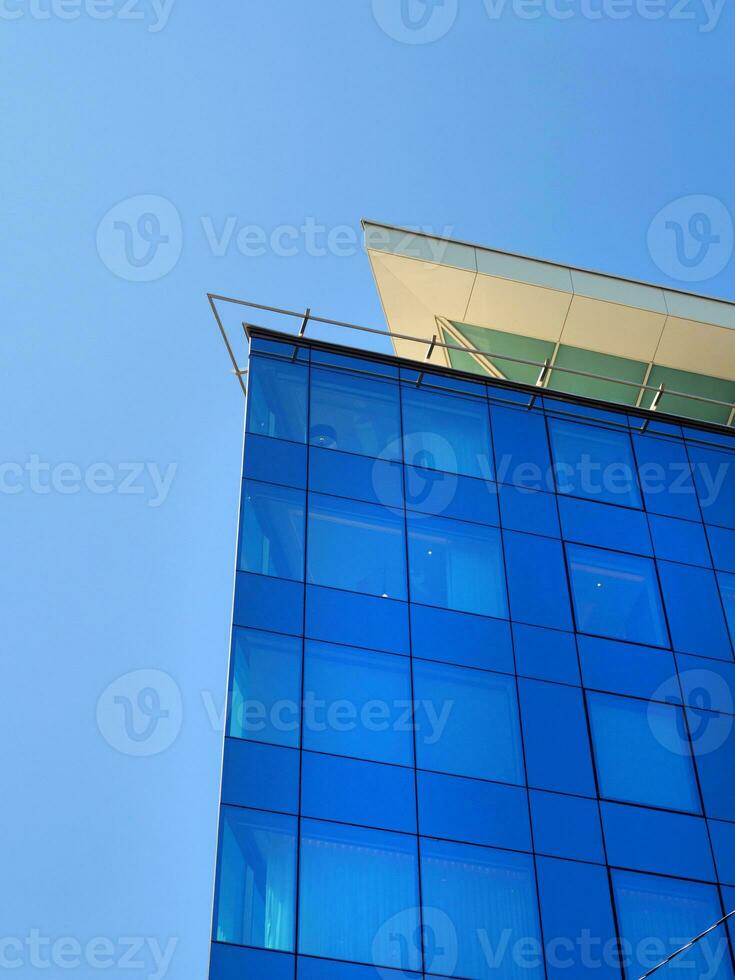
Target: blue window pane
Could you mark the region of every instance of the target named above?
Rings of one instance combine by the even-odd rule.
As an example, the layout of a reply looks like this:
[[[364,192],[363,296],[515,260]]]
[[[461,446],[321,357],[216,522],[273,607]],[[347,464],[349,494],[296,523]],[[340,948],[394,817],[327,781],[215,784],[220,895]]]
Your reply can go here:
[[[629,433],[623,431],[581,424],[561,419],[551,418],[548,423],[554,460],[557,488],[559,492],[625,506],[640,508],[642,504],[636,478],[634,461]]]
[[[376,967],[333,961],[322,960],[300,956],[298,960],[297,980],[420,980],[422,975],[402,970],[392,970],[385,967]]]
[[[416,749],[419,768],[519,784],[524,782],[523,766],[515,682],[513,677],[459,667],[414,661],[414,696],[417,702],[416,722]]]
[[[249,434],[245,440],[244,474],[249,479],[290,486],[303,489],[306,485],[306,447],[300,444]]]
[[[252,949],[213,943],[211,953],[209,980],[241,980],[246,977],[250,980],[293,980],[295,957],[287,954],[257,949]]]
[[[635,980],[683,945],[685,940],[696,937],[723,915],[716,886],[624,871],[613,871],[613,887],[622,937],[627,942],[632,953],[626,965],[627,980]],[[733,973],[727,949],[722,946],[724,933],[718,930],[681,955],[678,968],[683,975],[714,980],[731,980]]]
[[[544,977],[532,857],[528,855],[464,844],[421,840],[422,893],[424,906],[429,912],[424,924],[433,940],[427,950],[426,973],[491,980],[540,980]],[[524,955],[513,954],[518,942],[523,943]],[[492,964],[486,955],[488,948],[495,952]]]
[[[365,356],[353,356],[326,350],[314,349],[312,353],[312,364],[319,364],[348,369],[362,373],[367,373],[390,379],[397,379],[399,375],[399,370],[397,366],[389,361]]]
[[[708,816],[719,819],[735,821],[735,781],[732,776],[735,771],[735,719],[732,715],[690,708],[687,712],[692,745],[700,780],[705,812]]]
[[[520,410],[493,405],[491,411],[495,458],[495,469],[497,482],[521,487],[526,489],[551,491],[555,489],[551,467],[546,426],[543,416],[539,413],[530,412],[526,407]],[[523,396],[527,405],[528,396]]]
[[[299,753],[294,749],[245,741],[237,739],[225,738],[225,745],[222,787],[222,803],[297,814],[299,801]]]
[[[247,429],[249,433],[302,443],[306,441],[308,367],[303,363],[252,355],[249,366]]]
[[[419,772],[418,777],[419,825],[420,833],[427,836],[483,845],[530,851],[531,847],[528,803],[525,789],[479,780],[426,772]]]
[[[309,442],[313,445],[376,457],[381,456],[387,459],[400,459],[401,451],[398,387],[396,383],[342,371],[313,367],[311,378],[311,405]]]
[[[303,628],[304,610],[304,584],[259,575],[237,572],[236,579],[233,622],[237,626],[247,626],[259,629],[276,631],[289,634],[300,634]]]
[[[308,640],[305,645],[304,710],[302,739],[304,748],[354,757],[407,765],[413,765],[413,749],[409,707],[411,702],[410,664],[407,658],[321,643]]]
[[[305,816],[416,834],[415,776],[412,770],[396,766],[305,752],[303,756],[301,813]]]
[[[715,576],[711,570],[660,561],[658,565],[674,649],[681,652],[728,660],[732,660],[732,649]]]
[[[530,787],[594,796],[595,790],[583,698],[580,689],[520,678],[519,689],[528,781]]]
[[[486,400],[444,393],[403,385],[402,393],[405,462],[412,465],[488,479],[493,477],[489,413]]]
[[[575,638],[572,633],[515,623],[512,625],[517,670],[519,674],[541,679],[576,685],[580,685],[580,679]]]
[[[507,529],[555,537],[560,537],[559,523],[555,496],[549,493],[529,490],[519,487],[507,485],[500,485],[499,492],[503,528]]]
[[[413,655],[421,659],[442,661],[483,669],[513,672],[514,662],[509,623],[504,620],[492,619],[465,613],[411,604],[411,638]]]
[[[698,497],[704,521],[710,524],[723,526],[727,528],[735,528],[735,454],[707,448],[689,442],[688,449],[693,468]]]
[[[536,790],[529,790],[535,848],[538,853],[590,862],[605,863],[598,801]]]
[[[300,490],[247,480],[243,482],[240,534],[239,570],[295,580],[303,580],[304,556],[304,528],[305,494]]]
[[[498,529],[475,524],[408,514],[408,532],[411,599],[415,602],[494,617],[507,618],[507,603],[500,534]]]
[[[309,487],[311,491],[336,495],[402,509],[403,505],[403,474],[401,464],[349,453],[311,448],[309,454]]]
[[[658,583],[653,561],[647,558],[590,548],[578,545],[568,545],[567,553],[577,624],[579,631],[655,646],[669,645]]]
[[[676,813],[602,802],[601,808],[608,859],[611,865],[637,870],[703,880],[715,880],[714,867],[704,818]]]
[[[668,701],[681,701],[676,679],[676,671],[673,654],[669,651],[598,638],[580,635],[578,641],[582,675],[585,687],[622,695]]]
[[[405,969],[421,969],[421,956],[415,939],[419,929],[418,892],[418,864],[415,837],[373,830],[355,828],[309,820],[302,820],[299,922],[299,953]]]
[[[312,583],[397,599],[406,599],[406,574],[405,531],[403,517],[394,510],[376,505],[317,494],[309,494],[307,581]]]
[[[561,543],[553,539],[513,532],[504,532],[505,555],[509,590],[511,615],[514,620],[524,623],[566,630],[573,628],[569,599],[569,591]]]
[[[300,639],[255,630],[235,629],[233,639],[228,733],[231,737],[295,747],[298,746],[299,734],[302,644]]]
[[[544,857],[537,860],[538,885],[547,964],[547,974],[549,978],[581,977],[591,975],[610,980],[619,980],[620,972],[611,957],[603,955],[603,950],[608,951],[614,947],[616,932],[611,905],[610,891],[606,870],[600,867]],[[594,938],[594,943],[585,951],[583,947],[585,936]]]
[[[681,686],[685,704],[696,708],[735,715],[735,663],[677,654],[676,658]]]
[[[561,496],[559,500],[559,507],[563,536],[566,540],[598,547],[632,552],[647,555],[653,554],[646,515],[641,512],[622,507],[611,506],[597,502]]]
[[[708,825],[714,853],[718,879],[729,884],[735,883],[735,824],[709,820]]]
[[[683,442],[648,434],[644,435],[633,434],[633,443],[638,465],[638,476],[648,512],[700,522],[701,517],[692,475],[692,468]]]
[[[705,566],[712,565],[703,524],[650,514],[648,518],[654,545],[654,550],[657,558],[667,560]]]
[[[708,526],[707,533],[711,549],[714,567],[721,571],[735,573],[735,531],[723,528]]]
[[[601,795],[609,799],[699,813],[700,807],[682,709],[676,706],[653,702],[645,702],[606,694],[588,693],[588,701],[591,729]]]
[[[497,486],[492,482],[445,472],[418,467],[405,466],[406,489],[406,508],[414,511],[481,523],[495,525],[499,524]]]
[[[308,585],[306,592],[306,635],[311,638],[407,655],[410,650],[408,620],[408,607],[406,603],[384,598],[364,595]]]
[[[223,806],[220,832],[215,939],[222,942],[290,952],[294,947],[296,854],[296,817],[265,813]]]
[[[735,575],[719,573],[717,577],[729,630],[731,638],[735,638]]]

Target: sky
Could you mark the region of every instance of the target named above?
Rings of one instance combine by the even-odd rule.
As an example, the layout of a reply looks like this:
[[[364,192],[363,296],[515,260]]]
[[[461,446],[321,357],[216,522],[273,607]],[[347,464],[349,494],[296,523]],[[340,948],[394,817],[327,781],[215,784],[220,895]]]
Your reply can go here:
[[[206,976],[244,402],[205,299],[208,291],[383,327],[381,310],[360,239],[361,217],[721,297],[735,298],[733,140],[735,9],[717,0],[325,0],[306,3],[242,0],[0,0],[2,277],[0,490],[3,800],[0,810],[0,967],[19,977],[131,977],[184,980]]]

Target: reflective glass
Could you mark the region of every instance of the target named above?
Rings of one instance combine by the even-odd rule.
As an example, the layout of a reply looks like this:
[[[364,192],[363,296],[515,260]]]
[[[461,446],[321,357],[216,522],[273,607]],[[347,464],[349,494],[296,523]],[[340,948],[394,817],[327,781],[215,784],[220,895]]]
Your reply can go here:
[[[505,531],[503,535],[511,615],[514,620],[532,625],[545,626],[563,630],[573,629],[569,597],[569,591],[562,547],[560,542],[550,538]]]
[[[717,577],[730,635],[735,641],[735,575],[730,574],[718,573]]]
[[[714,818],[735,821],[735,781],[732,776],[735,771],[735,718],[729,714],[697,708],[687,708],[687,715],[693,751],[696,760],[706,815]]]
[[[647,558],[575,545],[567,545],[567,553],[577,625],[579,631],[656,646],[669,646],[658,582],[653,561]]]
[[[715,575],[712,570],[660,561],[658,566],[674,650],[681,652],[728,660],[732,660],[732,649]]]
[[[712,564],[703,525],[699,522],[687,521],[649,514],[648,519],[653,540],[656,558],[672,561],[707,566]]]
[[[405,466],[405,488],[406,506],[409,510],[481,523],[495,525],[499,524],[497,486],[492,482],[445,472],[418,467]]]
[[[634,461],[629,434],[625,431],[583,424],[562,419],[550,418],[548,423],[555,466],[556,485],[559,492],[625,506],[641,508],[642,504],[636,478]]]
[[[714,567],[721,571],[735,573],[735,531],[711,526],[707,526],[707,534],[711,549]]]
[[[587,696],[592,737],[601,795],[609,799],[699,813],[700,806],[682,710],[677,706],[590,692]]]
[[[310,583],[398,599],[406,599],[406,566],[405,529],[403,517],[395,510],[368,503],[310,493],[309,500],[307,578]]]
[[[735,824],[709,820],[708,825],[714,853],[718,877],[721,882],[735,883]]]
[[[543,415],[538,412],[531,412],[525,406],[519,410],[493,404],[491,412],[495,457],[495,470],[498,483],[509,484],[531,490],[553,491],[555,487],[552,473],[546,425]],[[523,397],[527,405],[528,396]]]
[[[403,509],[403,469],[400,463],[330,450],[312,448],[309,453],[309,487],[311,491],[335,495]]]
[[[300,639],[256,630],[234,629],[233,636],[228,733],[232,737],[296,747],[299,741],[299,733],[302,643]]]
[[[537,790],[529,790],[535,848],[538,853],[584,861],[605,863],[598,801]]]
[[[223,943],[213,943],[212,947],[209,980],[241,980],[246,977],[250,980],[293,980],[295,957],[284,953],[227,945]]]
[[[499,494],[503,528],[513,530],[555,537],[560,537],[559,522],[555,495],[508,485],[499,485]]]
[[[408,538],[411,599],[415,602],[484,615],[507,618],[507,602],[500,533],[496,528],[441,518],[408,514]]]
[[[254,355],[250,358],[248,389],[247,432],[302,443],[306,441],[308,366],[298,362]]]
[[[401,459],[399,398],[397,383],[345,371],[312,367],[311,382],[311,400],[309,442],[316,446],[389,459]]]
[[[384,598],[307,585],[306,592],[306,635],[310,638],[406,655],[410,652],[408,617],[408,607],[406,603]]]
[[[432,607],[411,604],[411,641],[413,655],[421,659],[442,661],[466,666],[512,673],[514,669],[513,648],[511,640],[510,625],[507,621]]]
[[[306,488],[306,447],[302,444],[248,434],[245,441],[244,476],[257,481],[286,485],[302,489]]]
[[[671,651],[581,635],[577,639],[583,680],[586,687],[616,694],[667,701],[680,701],[674,657]]]
[[[248,626],[265,630],[272,630],[289,634],[300,634],[303,629],[303,620],[304,584],[291,581],[273,578],[261,575],[238,572],[236,576],[233,621],[236,626]]]
[[[735,529],[735,454],[722,450],[709,449],[689,442],[688,447],[689,456],[693,466],[695,483],[703,517],[707,523]]]
[[[304,568],[304,526],[305,494],[300,490],[247,480],[243,482],[240,535],[239,570],[288,579],[303,580]]]
[[[418,866],[416,837],[302,819],[300,862],[299,953],[413,970],[421,969],[421,955],[415,939],[419,929]]]
[[[281,815],[223,806],[220,830],[215,939],[221,942],[252,946],[274,950],[291,951],[294,947],[296,854],[297,818]]]
[[[576,685],[580,685],[580,679],[576,644],[574,634],[553,629],[548,629],[515,623],[512,626],[517,670],[519,674],[541,679]]]
[[[642,512],[623,507],[611,506],[597,502],[562,496],[559,500],[559,509],[563,536],[567,541],[647,555],[652,555],[651,541],[646,515]]]
[[[268,810],[298,814],[299,800],[299,775],[300,765],[299,752],[294,749],[226,737],[225,742],[221,802],[261,810]]]
[[[404,459],[407,464],[488,479],[493,478],[489,412],[485,399],[443,393],[404,384],[402,390],[404,441]]]
[[[638,476],[648,512],[700,522],[701,517],[692,475],[692,469],[684,443],[677,440],[648,435],[634,434],[632,438],[638,465]]]

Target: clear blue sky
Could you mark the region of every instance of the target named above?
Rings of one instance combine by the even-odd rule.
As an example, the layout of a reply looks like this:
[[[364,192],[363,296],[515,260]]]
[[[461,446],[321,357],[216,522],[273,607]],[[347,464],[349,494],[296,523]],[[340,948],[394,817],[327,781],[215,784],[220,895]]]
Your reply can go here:
[[[735,9],[724,10],[714,25],[705,0],[689,0],[694,19],[646,20],[643,0],[608,6],[602,19],[593,19],[603,0],[548,0],[536,20],[484,0],[447,0],[425,29],[401,27],[399,0],[316,0],[312,3],[178,0],[165,12],[142,0],[123,16],[121,1],[0,0],[2,87],[2,432],[0,513],[2,632],[2,936],[17,940],[0,953],[21,966],[15,976],[36,976],[32,960],[55,959],[44,977],[99,977],[92,960],[114,963],[107,976],[156,976],[150,946],[134,956],[146,969],[123,969],[121,937],[178,942],[166,976],[180,980],[204,977],[208,943],[221,734],[210,721],[224,697],[243,405],[205,300],[208,289],[366,323],[381,322],[380,309],[364,253],[315,255],[301,234],[288,256],[271,239],[282,226],[358,229],[360,217],[428,228],[505,249],[687,288],[659,268],[646,245],[649,223],[662,208],[692,194],[706,196],[715,228],[735,211],[733,126]],[[118,677],[144,668],[169,674],[182,699],[181,728],[171,745],[143,758],[113,723],[140,678],[102,694]],[[153,210],[130,262],[122,244],[135,222],[135,203],[106,218],[114,204],[141,195],[165,197],[176,210]],[[181,252],[169,274],[146,282],[131,281],[162,270],[146,260],[146,239],[169,235],[159,261],[178,257],[177,213],[181,222]],[[735,259],[725,254],[723,268],[691,289],[735,298]],[[267,243],[260,256],[241,254],[235,236],[244,225],[262,228]],[[162,705],[174,735],[179,721],[175,704]],[[236,233],[216,246],[229,217]],[[42,940],[72,940],[52,953]]]

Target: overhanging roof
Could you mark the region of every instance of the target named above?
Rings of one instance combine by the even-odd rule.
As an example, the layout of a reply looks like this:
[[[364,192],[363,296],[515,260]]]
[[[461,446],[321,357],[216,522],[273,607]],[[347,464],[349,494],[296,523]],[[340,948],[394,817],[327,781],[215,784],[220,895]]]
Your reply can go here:
[[[431,355],[433,362],[532,384],[539,380],[544,387],[646,408],[654,405],[669,413],[732,426],[735,418],[735,304],[529,258],[408,230],[364,221],[366,247],[397,355],[418,359],[433,336],[459,351],[436,346]]]

